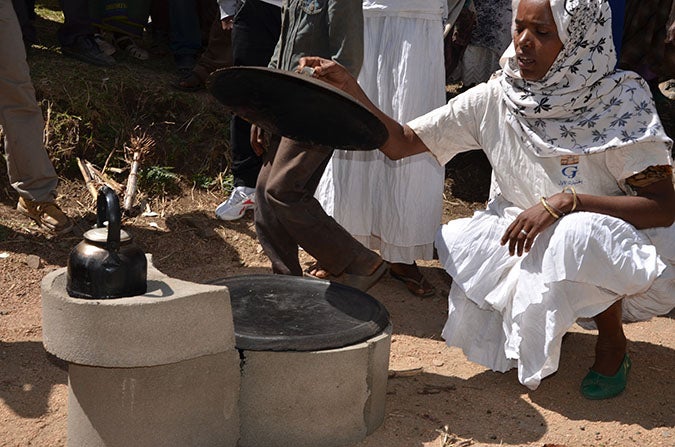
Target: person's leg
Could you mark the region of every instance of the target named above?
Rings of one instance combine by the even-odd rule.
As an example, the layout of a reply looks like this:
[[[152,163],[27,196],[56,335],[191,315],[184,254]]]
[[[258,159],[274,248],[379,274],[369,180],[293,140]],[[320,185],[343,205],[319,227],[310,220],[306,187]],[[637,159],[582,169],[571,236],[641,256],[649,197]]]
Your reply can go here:
[[[333,275],[345,273],[360,275],[369,275],[378,269],[383,262],[380,257],[360,244],[342,227],[332,218],[328,216],[314,196],[317,185],[332,154],[330,149],[311,147],[283,137],[278,147],[266,162],[264,179],[258,181],[256,194],[258,198],[256,205],[256,227],[262,246],[273,261],[273,268],[279,272],[285,271],[294,275],[302,275],[302,270],[297,259],[297,245],[302,247]],[[296,249],[287,251],[289,236]],[[275,267],[275,258],[284,265]],[[269,223],[270,216],[274,216],[275,222]]]
[[[91,64],[102,66],[110,66],[115,64],[115,59],[111,56],[104,53],[99,47],[94,38],[94,30],[89,13],[89,5],[88,0],[60,0],[61,7],[64,15],[64,23],[58,30],[57,35],[61,48],[63,54]]]
[[[268,197],[265,193],[269,176],[275,166],[273,164],[279,144],[273,144],[263,156],[264,162],[258,178],[256,190],[258,198],[255,204],[254,216],[257,236],[260,243],[271,262],[273,272],[279,274],[302,276],[302,272],[298,259],[298,244],[285,229],[277,217],[273,206]]]
[[[281,15],[280,8],[258,0],[247,0],[236,13],[232,33],[232,49],[233,65],[238,66],[267,66],[271,58],[280,33],[281,21]],[[227,200],[221,203],[216,210],[216,216],[222,219],[229,220],[236,219],[244,215],[246,200],[256,200],[253,192],[262,164],[261,158],[254,153],[250,145],[250,124],[237,116],[233,116],[230,125],[230,136],[232,165],[231,166],[235,189]]]
[[[7,62],[0,65],[0,122],[6,135],[6,146],[8,170],[11,184],[23,198],[38,201],[49,201],[54,199],[57,182],[57,176],[44,148],[42,139],[44,122],[41,112],[37,104],[18,24],[10,2],[1,2],[0,7],[0,60]]]
[[[11,0],[20,25],[21,31],[24,43],[27,46],[37,43],[37,35],[36,30],[32,22],[34,13],[33,7],[25,0]]]
[[[178,71],[187,73],[193,69],[197,59],[197,53],[201,46],[201,39],[198,14],[194,0],[169,0],[170,34],[170,48],[173,54]]]
[[[200,57],[192,71],[186,75],[180,77],[172,83],[173,87],[179,90],[190,92],[203,89],[208,76],[214,71],[218,69],[228,67],[232,65],[232,57],[231,30],[223,30],[221,20],[215,19],[210,30],[210,35],[207,47]]]
[[[43,139],[44,120],[35,98],[35,92],[31,81],[24,47],[17,19],[10,2],[0,2],[0,60],[5,61],[0,66],[0,123],[5,133],[5,146],[9,179],[12,186],[20,195],[19,210],[53,231],[60,232],[72,228],[72,223],[53,203],[56,197],[57,175],[44,148]]]
[[[422,273],[418,265],[414,262],[411,264],[390,262],[390,273],[392,277],[404,283],[407,288],[413,295],[421,297],[428,297],[434,295],[436,291],[435,288]]]
[[[59,41],[62,46],[69,46],[73,45],[78,37],[93,35],[94,31],[89,14],[89,7],[88,0],[60,0],[60,4],[64,15],[64,23],[59,29],[57,33]]]
[[[196,0],[197,12],[200,30],[200,37],[202,42],[202,46],[206,46],[208,44],[210,37],[210,32],[213,22],[220,19],[220,9],[217,0]]]
[[[626,388],[628,375],[631,367],[631,361],[626,352],[626,340],[622,326],[622,301],[618,300],[607,309],[596,316],[594,320],[598,329],[598,337],[595,349],[595,362],[588,373],[581,382],[581,394],[588,399],[595,400],[612,398],[620,394]]]
[[[169,45],[170,24],[168,0],[151,0],[150,14],[151,20],[151,30],[152,40],[151,53],[159,55],[165,55],[170,52]]]
[[[622,320],[622,301],[620,300],[598,315],[594,319],[598,329],[598,337],[595,349],[595,361],[591,369],[601,374],[608,376],[613,376],[619,368],[624,358],[627,342],[623,331]]]
[[[231,32],[222,28],[222,24],[220,19],[214,20],[210,30],[208,45],[202,55],[201,55],[197,64],[193,71],[198,78],[204,83],[209,74],[218,69],[231,66],[233,62]]]
[[[279,38],[281,23],[281,15],[280,8],[258,0],[248,0],[236,14],[232,36],[233,65],[237,66],[241,65],[252,66],[267,66],[272,56],[276,44]],[[250,124],[236,116],[232,121],[231,128],[232,169],[235,186],[255,187],[258,174],[261,168],[261,159],[253,151],[249,143]]]

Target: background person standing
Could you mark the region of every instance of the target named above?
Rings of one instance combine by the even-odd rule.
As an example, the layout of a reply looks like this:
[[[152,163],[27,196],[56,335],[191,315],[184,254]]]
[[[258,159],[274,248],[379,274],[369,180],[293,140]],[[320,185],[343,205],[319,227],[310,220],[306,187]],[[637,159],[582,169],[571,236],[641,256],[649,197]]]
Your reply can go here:
[[[10,1],[0,1],[0,75],[0,123],[5,134],[5,147],[10,184],[19,194],[17,210],[35,221],[42,228],[56,234],[66,233],[74,226],[72,220],[62,212],[55,202],[58,179],[44,146],[43,141],[44,121],[35,97],[35,92],[31,81],[21,32],[17,17]]]

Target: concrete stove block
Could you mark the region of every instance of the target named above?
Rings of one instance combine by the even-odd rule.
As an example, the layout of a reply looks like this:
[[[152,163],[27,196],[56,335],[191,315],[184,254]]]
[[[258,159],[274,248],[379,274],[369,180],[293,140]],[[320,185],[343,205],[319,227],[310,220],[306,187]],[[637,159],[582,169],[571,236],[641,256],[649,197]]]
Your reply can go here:
[[[233,320],[228,289],[222,286],[197,284],[171,278],[158,271],[148,258],[148,292],[140,296],[125,298],[94,300],[69,297],[65,289],[66,269],[60,269],[46,275],[42,282],[43,340],[46,350],[66,361],[85,365],[109,367],[128,367],[161,365],[235,349]]]
[[[303,352],[243,351],[243,360],[239,409],[240,413],[240,447],[280,447],[284,446],[303,447],[335,447],[355,444],[377,429],[384,420],[384,415],[391,334],[391,325],[381,333],[364,342],[337,349]]]
[[[239,395],[239,355],[235,350],[172,364],[147,368],[104,368],[69,364],[68,416],[67,427],[69,447],[178,447],[236,447],[239,436],[239,424],[237,403]]]
[[[66,291],[66,268],[45,275],[42,284],[43,335],[45,349],[69,363],[68,442],[69,447],[111,447],[202,446],[236,447],[239,436],[239,418],[240,358],[235,346],[229,291],[223,286],[194,284],[168,277],[154,268],[148,259],[148,292],[142,296],[102,300],[71,298]]]

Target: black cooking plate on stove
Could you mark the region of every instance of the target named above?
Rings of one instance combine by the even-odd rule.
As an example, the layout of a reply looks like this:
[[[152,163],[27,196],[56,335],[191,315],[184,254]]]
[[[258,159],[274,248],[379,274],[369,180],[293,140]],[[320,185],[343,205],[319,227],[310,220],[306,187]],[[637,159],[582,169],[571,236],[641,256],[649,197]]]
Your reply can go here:
[[[243,350],[300,351],[312,351],[339,348],[364,341],[382,332],[389,325],[389,315],[383,305],[366,293],[356,289],[328,281],[284,275],[247,275],[219,279],[211,283],[228,286],[233,315],[236,347]]]
[[[349,95],[330,85],[307,75],[261,67],[238,66],[218,70],[210,75],[207,84],[209,91],[231,112],[271,133],[304,142],[346,150],[371,150],[380,147],[388,137],[388,133],[383,123],[359,102]]]

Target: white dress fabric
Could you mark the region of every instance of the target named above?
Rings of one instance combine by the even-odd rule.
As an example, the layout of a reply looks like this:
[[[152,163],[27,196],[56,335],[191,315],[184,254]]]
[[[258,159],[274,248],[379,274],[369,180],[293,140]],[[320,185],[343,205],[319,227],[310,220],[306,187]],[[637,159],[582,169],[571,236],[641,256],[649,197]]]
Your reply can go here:
[[[530,252],[521,257],[509,256],[508,249],[499,242],[507,227],[520,212],[538,202],[540,197],[553,195],[570,181],[568,167],[574,166],[574,185],[579,194],[624,195],[619,187],[626,178],[650,166],[672,164],[669,151],[659,144],[643,143],[582,156],[571,166],[565,157],[540,157],[521,147],[520,137],[513,128],[504,125],[508,113],[498,79],[476,87],[440,109],[408,123],[443,165],[459,151],[483,148],[494,168],[496,181],[502,193],[493,200],[485,211],[476,212],[473,217],[451,221],[438,232],[436,244],[442,265],[453,278],[449,299],[449,316],[442,334],[448,345],[461,347],[469,359],[496,371],[517,367],[520,382],[534,390],[542,379],[557,370],[562,336],[580,318],[591,318],[624,296],[623,308],[625,320],[641,320],[669,312],[675,305],[675,226],[640,231],[622,220],[600,214],[581,212],[565,216],[538,236]]]
[[[508,226],[521,211],[539,202],[539,197],[553,195],[570,181],[568,166],[574,166],[574,185],[579,194],[624,195],[619,186],[628,177],[650,166],[672,164],[668,150],[661,145],[646,143],[580,156],[577,164],[569,165],[564,157],[540,157],[521,147],[520,138],[513,129],[502,124],[506,109],[498,79],[476,87],[442,108],[408,123],[443,165],[459,151],[483,148],[492,164],[501,194],[493,200],[485,211],[476,212],[473,217],[451,221],[438,232],[436,243],[442,265],[453,278],[449,299],[449,316],[442,334],[448,345],[461,347],[469,359],[497,371],[518,367],[520,382],[534,390],[543,378],[557,370],[562,336],[580,318],[591,318],[624,296],[623,308],[625,320],[640,320],[669,312],[675,305],[675,226],[640,231],[622,220],[600,214],[581,212],[565,216],[537,237],[530,252],[521,257],[508,255],[508,247],[500,245],[500,239]]]
[[[431,259],[433,255],[433,240],[441,220],[444,171],[431,154],[422,154],[400,161],[389,160],[379,151],[354,152],[337,150],[334,154],[317,189],[316,196],[329,214],[357,239],[369,248],[379,250],[384,259],[391,262],[411,263],[419,259]],[[443,19],[447,5],[446,0],[366,0],[364,4],[364,62],[358,80],[367,95],[380,109],[399,122],[403,123],[444,104],[445,98],[443,51]]]
[[[492,166],[495,183],[501,193],[482,211],[470,218],[455,220],[442,227],[435,239],[441,262],[453,279],[449,299],[449,316],[442,334],[448,345],[461,347],[469,359],[501,372],[517,366],[520,382],[534,390],[543,378],[557,371],[562,336],[577,321],[588,321],[622,298],[623,318],[631,322],[667,313],[675,306],[675,226],[638,230],[623,220],[597,213],[577,212],[564,216],[537,236],[531,250],[520,257],[510,255],[499,239],[520,212],[571,185],[581,194],[618,196],[632,193],[625,180],[651,166],[672,165],[670,150],[672,142],[665,134],[644,81],[633,73],[613,70],[615,59],[609,5],[603,0],[580,0],[573,4],[565,0],[549,0],[563,48],[545,76],[539,81],[522,80],[510,46],[503,58],[503,73],[459,96],[445,106],[408,123],[442,165],[460,151],[483,148]]]

